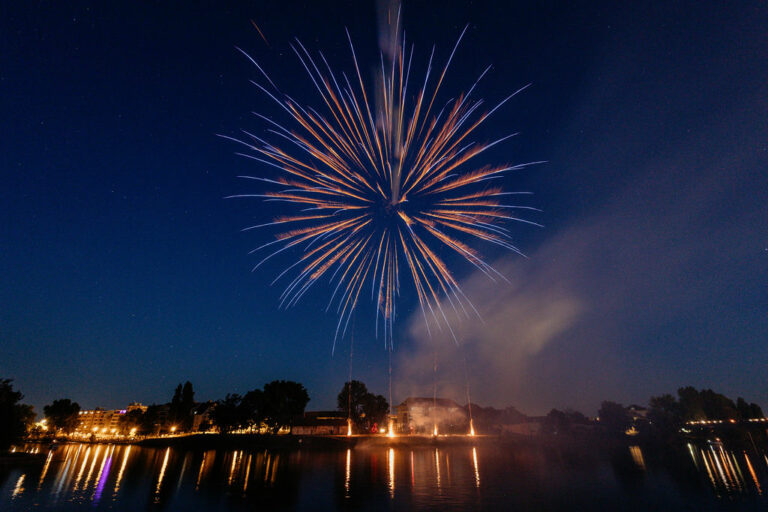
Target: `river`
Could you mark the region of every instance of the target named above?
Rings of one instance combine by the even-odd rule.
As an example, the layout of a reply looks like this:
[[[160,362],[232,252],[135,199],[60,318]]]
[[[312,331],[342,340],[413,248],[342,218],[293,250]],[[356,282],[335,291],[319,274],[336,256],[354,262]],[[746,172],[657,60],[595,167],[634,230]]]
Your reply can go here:
[[[473,445],[390,447],[385,445],[327,450],[190,450],[102,444],[68,444],[49,450],[44,446],[27,445],[25,451],[41,451],[41,462],[21,467],[0,467],[0,510],[169,510],[624,510],[764,510],[768,504],[763,494],[768,484],[768,460],[763,452],[727,449],[718,444],[684,445],[678,450],[647,450],[635,445],[602,450],[586,448],[499,444],[487,440]]]

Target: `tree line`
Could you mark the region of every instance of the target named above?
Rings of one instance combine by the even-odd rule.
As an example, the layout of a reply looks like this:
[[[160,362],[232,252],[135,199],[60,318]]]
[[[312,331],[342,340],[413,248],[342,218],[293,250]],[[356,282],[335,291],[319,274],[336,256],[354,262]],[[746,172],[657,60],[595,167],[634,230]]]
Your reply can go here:
[[[282,429],[289,429],[303,413],[310,399],[307,391],[301,383],[285,380],[275,380],[242,395],[231,393],[219,400],[200,403],[194,401],[195,393],[191,382],[179,383],[169,402],[130,410],[120,418],[123,431],[131,430],[140,435],[154,435],[169,431],[182,432],[216,430],[222,433],[243,431],[276,433]],[[690,422],[713,420],[739,421],[764,417],[761,407],[740,397],[735,401],[710,389],[698,390],[690,386],[679,388],[676,396],[666,394],[650,397],[647,408],[635,405],[626,406],[612,401],[602,401],[596,421],[577,411],[552,409],[542,420],[543,433],[558,435],[597,429],[609,434],[619,435],[631,429],[641,434],[663,438],[673,438]],[[390,406],[383,396],[370,392],[364,383],[353,380],[345,383],[337,396],[337,407],[340,414],[350,419],[358,433],[372,432],[385,425]],[[12,379],[0,379],[0,453],[28,434],[35,417],[32,406],[21,403],[24,394],[13,388]],[[67,398],[55,399],[42,409],[48,424],[47,434],[72,433],[79,427],[81,419],[79,404]],[[494,424],[523,422],[527,417],[512,407],[500,411],[473,405],[475,426],[491,433]]]
[[[688,422],[717,420],[738,422],[744,420],[763,418],[763,412],[760,406],[755,403],[749,403],[740,396],[735,402],[726,396],[711,389],[698,390],[690,386],[678,388],[676,397],[671,394],[652,396],[649,400],[647,408],[636,405],[625,406],[611,401],[602,401],[595,423],[582,413],[569,409],[562,411],[553,408],[545,418],[543,424],[543,431],[550,434],[574,433],[583,428],[598,426],[608,434],[622,434],[634,427],[636,433],[665,438],[674,437]]]
[[[303,384],[287,380],[276,380],[243,394],[227,394],[223,399],[201,403],[196,402],[192,382],[179,383],[168,403],[132,407],[120,417],[119,426],[120,433],[132,433],[138,435],[154,435],[171,432],[189,432],[194,429],[204,431],[215,428],[224,433],[245,429],[275,433],[284,428],[290,428],[294,421],[302,415],[310,398]],[[0,379],[0,452],[6,451],[11,445],[21,440],[28,434],[43,436],[74,433],[83,420],[81,405],[68,398],[56,399],[43,407],[43,414],[47,422],[46,427],[34,426],[35,414],[33,406],[21,403],[24,394],[13,388],[12,379]],[[195,417],[199,413],[201,420],[195,426]]]

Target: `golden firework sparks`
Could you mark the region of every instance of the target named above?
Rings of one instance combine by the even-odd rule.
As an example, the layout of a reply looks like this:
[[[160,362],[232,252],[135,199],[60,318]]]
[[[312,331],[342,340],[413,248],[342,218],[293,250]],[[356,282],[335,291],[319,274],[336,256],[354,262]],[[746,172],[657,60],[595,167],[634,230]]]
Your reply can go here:
[[[451,328],[443,305],[467,315],[466,305],[474,309],[435,247],[446,246],[491,278],[502,277],[470,244],[475,239],[518,252],[503,224],[511,220],[535,224],[509,212],[536,208],[505,203],[510,196],[527,192],[505,193],[500,186],[489,183],[508,173],[538,162],[514,165],[472,166],[480,154],[515,134],[484,143],[472,142],[469,137],[500,107],[528,86],[523,87],[483,113],[483,101],[472,98],[472,93],[489,68],[482,73],[466,94],[460,94],[436,112],[436,99],[465,28],[433,86],[433,49],[420,86],[411,97],[413,46],[408,53],[404,42],[398,39],[392,59],[382,56],[380,77],[368,86],[363,79],[355,50],[347,31],[354,71],[351,81],[347,73],[335,73],[321,52],[313,56],[299,40],[291,46],[321,99],[322,108],[304,106],[280,90],[257,62],[245,53],[269,84],[253,83],[285,112],[292,124],[292,129],[257,113],[269,126],[270,136],[283,142],[270,142],[246,131],[242,139],[223,136],[244,145],[250,151],[241,154],[278,170],[278,178],[242,176],[274,186],[275,190],[229,197],[255,197],[296,206],[295,212],[246,229],[276,227],[275,239],[253,250],[272,249],[254,268],[293,247],[304,251],[274,281],[295,272],[281,296],[281,306],[293,306],[319,279],[328,278],[333,288],[327,309],[334,307],[339,316],[335,339],[344,333],[368,282],[372,299],[377,305],[377,329],[381,318],[385,342],[391,350],[391,333],[400,289],[402,265],[414,286],[425,322]]]

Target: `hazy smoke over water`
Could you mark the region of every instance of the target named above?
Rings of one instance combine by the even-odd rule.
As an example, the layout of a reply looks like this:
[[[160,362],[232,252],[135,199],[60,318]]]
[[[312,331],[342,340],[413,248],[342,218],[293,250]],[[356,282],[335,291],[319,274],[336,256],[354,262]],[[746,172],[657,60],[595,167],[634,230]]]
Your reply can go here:
[[[520,244],[529,259],[509,254],[493,264],[511,283],[492,282],[478,272],[461,279],[461,286],[482,315],[453,321],[460,349],[446,332],[427,335],[421,310],[411,313],[408,338],[395,345],[395,397],[433,395],[433,363],[436,354],[438,395],[466,403],[464,357],[473,399],[484,405],[514,406],[527,413],[546,413],[551,407],[572,407],[594,414],[602,400],[645,403],[654,394],[673,392],[680,386],[712,387],[734,397],[751,391],[757,401],[768,397],[758,385],[764,375],[766,318],[765,302],[767,172],[768,161],[765,81],[735,79],[765,73],[754,58],[765,45],[759,20],[734,12],[738,33],[762,34],[758,39],[729,38],[729,44],[709,47],[713,60],[728,63],[726,75],[705,60],[678,55],[676,74],[662,81],[652,60],[636,63],[637,49],[648,45],[639,27],[608,38],[602,52],[594,55],[582,86],[575,92],[571,107],[559,121],[559,144],[537,155],[553,162],[537,170],[543,178],[532,187],[537,194],[555,188],[550,198],[573,194],[574,199],[557,205],[538,203],[546,212],[537,220],[547,225],[545,242],[537,247]],[[655,43],[661,62],[682,49],[677,34],[665,33]],[[630,104],[618,99],[632,97]]]

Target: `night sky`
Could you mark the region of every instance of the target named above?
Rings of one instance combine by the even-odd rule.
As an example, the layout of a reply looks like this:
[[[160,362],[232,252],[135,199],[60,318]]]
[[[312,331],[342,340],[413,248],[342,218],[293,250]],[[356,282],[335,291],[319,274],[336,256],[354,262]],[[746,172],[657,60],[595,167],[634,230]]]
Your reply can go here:
[[[517,243],[528,258],[479,246],[511,282],[481,280],[464,261],[449,262],[483,316],[460,324],[461,350],[447,335],[425,335],[414,291],[405,284],[400,301],[393,364],[395,402],[414,394],[432,394],[434,349],[441,355],[437,377],[441,394],[465,403],[464,356],[474,401],[536,413],[567,405],[593,415],[602,399],[644,404],[650,396],[693,384],[768,405],[768,6],[763,2],[582,2],[490,2],[458,3],[404,2],[406,37],[415,44],[414,68],[422,71],[434,43],[441,64],[466,23],[470,26],[445,81],[443,101],[469,87],[486,65],[494,66],[477,91],[492,104],[529,82],[532,86],[503,107],[478,135],[483,141],[520,131],[518,136],[486,153],[482,163],[547,161],[506,177],[504,188],[535,192],[525,203],[544,210],[526,217],[545,226],[512,225]],[[278,310],[281,287],[269,284],[291,257],[251,272],[258,259],[248,251],[265,242],[264,234],[239,230],[274,217],[269,204],[223,197],[257,190],[236,176],[264,172],[260,164],[233,154],[240,149],[215,135],[267,130],[252,110],[286,121],[251,83],[261,75],[234,47],[244,48],[301,103],[319,106],[319,100],[288,44],[295,38],[324,53],[336,70],[353,71],[344,29],[349,28],[366,80],[372,79],[379,54],[375,3],[280,2],[245,2],[236,10],[221,3],[125,2],[2,2],[0,16],[0,377],[12,378],[38,412],[54,398],[69,397],[87,408],[168,401],[178,381],[192,380],[199,401],[256,388],[273,379],[299,380],[310,390],[310,409],[332,408],[349,371],[349,335],[331,353],[336,317],[324,311],[329,291],[323,282],[293,309]],[[366,303],[355,316],[353,376],[386,395],[388,354],[374,334],[374,308]]]

